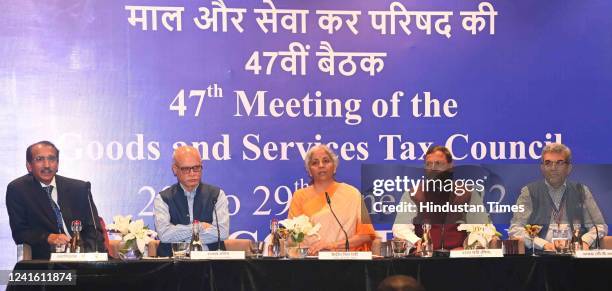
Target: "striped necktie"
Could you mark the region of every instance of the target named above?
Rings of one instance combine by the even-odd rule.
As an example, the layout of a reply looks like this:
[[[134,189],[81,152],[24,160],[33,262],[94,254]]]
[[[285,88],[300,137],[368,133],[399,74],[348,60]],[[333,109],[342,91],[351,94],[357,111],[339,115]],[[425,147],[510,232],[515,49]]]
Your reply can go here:
[[[47,194],[52,208],[54,213],[56,217],[56,222],[58,229],[59,233],[63,233],[63,220],[61,212],[58,205],[53,201],[52,196],[53,187],[51,184],[50,186],[44,187],[43,188]]]

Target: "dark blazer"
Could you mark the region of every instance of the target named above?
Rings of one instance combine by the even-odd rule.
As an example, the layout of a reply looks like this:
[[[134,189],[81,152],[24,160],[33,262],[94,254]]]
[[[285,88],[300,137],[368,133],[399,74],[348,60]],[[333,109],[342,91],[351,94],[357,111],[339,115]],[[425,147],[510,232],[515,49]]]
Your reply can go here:
[[[49,259],[51,247],[46,240],[50,233],[58,233],[56,219],[47,195],[40,184],[33,175],[27,174],[9,183],[6,194],[6,205],[8,212],[12,236],[16,244],[28,243],[32,249],[32,259]],[[66,227],[71,236],[73,235],[70,227],[73,220],[79,219],[83,226],[81,234],[85,251],[94,251],[96,244],[98,252],[106,252],[103,242],[104,235],[101,230],[97,210],[92,198],[91,202],[96,225],[94,225],[89,205],[90,189],[90,183],[55,175],[58,197],[58,201]],[[95,226],[99,230],[96,235]]]

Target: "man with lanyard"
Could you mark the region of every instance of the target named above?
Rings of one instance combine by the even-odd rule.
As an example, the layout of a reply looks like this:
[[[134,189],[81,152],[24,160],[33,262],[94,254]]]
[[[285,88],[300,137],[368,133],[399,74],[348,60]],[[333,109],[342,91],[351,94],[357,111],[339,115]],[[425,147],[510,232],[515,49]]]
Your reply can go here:
[[[540,250],[549,251],[555,250],[552,240],[554,230],[562,225],[566,225],[573,231],[575,226],[580,225],[580,231],[583,249],[588,249],[597,245],[599,239],[607,234],[608,228],[589,188],[585,185],[566,180],[572,170],[570,149],[563,144],[551,143],[544,147],[542,154],[542,163],[540,167],[545,179],[531,183],[521,189],[521,193],[517,200],[516,205],[524,205],[525,212],[515,212],[511,221],[509,236],[524,239],[527,247],[531,247],[535,242],[535,248]],[[523,227],[527,224],[543,226],[538,237],[534,238],[533,243]]]
[[[64,246],[70,242],[72,231],[70,224],[76,220],[80,220],[82,225],[81,237],[85,251],[106,251],[103,243],[104,235],[99,225],[99,219],[96,207],[91,196],[91,183],[56,175],[59,164],[59,151],[55,145],[48,141],[41,141],[29,146],[26,151],[26,165],[28,174],[14,180],[7,186],[6,197],[6,203],[12,235],[16,244],[29,244],[32,251],[32,259],[49,259],[51,250],[58,246]]]

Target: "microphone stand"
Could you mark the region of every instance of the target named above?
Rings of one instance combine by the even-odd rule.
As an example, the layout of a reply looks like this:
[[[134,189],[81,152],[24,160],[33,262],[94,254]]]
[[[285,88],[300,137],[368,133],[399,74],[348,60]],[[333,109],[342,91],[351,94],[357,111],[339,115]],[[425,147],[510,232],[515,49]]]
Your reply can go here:
[[[434,256],[439,257],[450,257],[450,251],[446,249],[445,248],[445,231],[447,220],[447,213],[444,213],[444,217],[443,224],[441,224],[441,236],[440,240],[441,244],[441,249],[435,250],[434,252]],[[453,194],[449,194],[449,198],[448,201],[451,201],[450,196]]]
[[[347,233],[344,228],[343,226],[334,212],[331,205],[331,201],[328,193],[326,191],[325,194],[326,200],[331,212],[341,229],[345,236],[345,251],[348,252],[349,250],[349,242]]]
[[[450,251],[446,249],[445,248],[445,228],[446,222],[445,220],[443,224],[441,224],[442,229],[441,230],[441,248],[437,250],[434,251],[434,255],[437,257],[449,257],[450,255]]]
[[[92,203],[91,190],[91,186],[90,182],[86,182],[87,190],[87,195],[89,206],[90,212],[94,226],[95,233],[94,242],[94,249],[95,253],[98,253],[98,241],[99,235],[96,221],[96,217],[94,215]]]
[[[220,251],[221,249],[220,232],[218,220],[218,217],[216,209],[217,198],[215,197],[213,200],[213,210],[215,215],[215,219],[216,225],[218,242],[217,243],[217,251]]]

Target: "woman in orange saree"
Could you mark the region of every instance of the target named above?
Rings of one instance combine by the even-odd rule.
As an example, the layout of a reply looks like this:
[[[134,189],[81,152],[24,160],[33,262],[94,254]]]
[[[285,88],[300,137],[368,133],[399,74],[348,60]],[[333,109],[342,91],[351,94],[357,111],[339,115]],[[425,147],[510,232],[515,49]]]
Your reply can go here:
[[[325,145],[318,145],[311,148],[307,153],[305,159],[305,167],[312,180],[309,186],[294,192],[289,211],[288,218],[292,218],[302,215],[308,216],[313,224],[321,223],[321,227],[317,237],[310,237],[305,240],[305,245],[309,246],[309,255],[315,255],[321,250],[344,250],[345,244],[345,236],[333,213],[337,216],[348,236],[349,247],[350,251],[363,251],[370,250],[372,240],[375,238],[375,231],[369,219],[369,215],[363,204],[360,192],[354,187],[345,183],[336,182],[335,175],[338,164],[338,157]],[[326,202],[328,196],[330,203]]]

